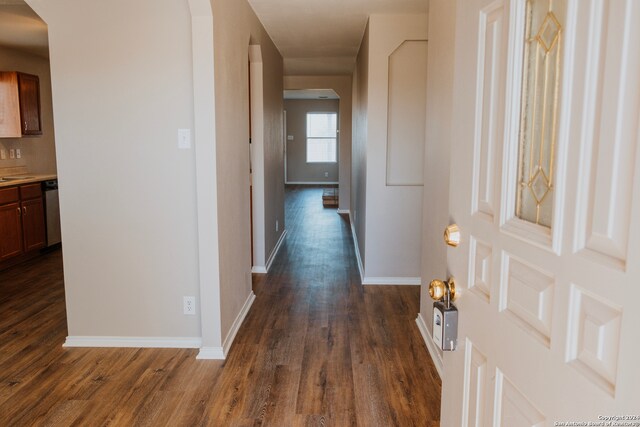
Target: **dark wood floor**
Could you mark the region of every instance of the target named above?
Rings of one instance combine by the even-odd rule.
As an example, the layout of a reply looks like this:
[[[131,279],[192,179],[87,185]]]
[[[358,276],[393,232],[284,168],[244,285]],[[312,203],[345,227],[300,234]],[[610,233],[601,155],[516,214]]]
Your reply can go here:
[[[287,238],[269,274],[253,278],[257,298],[238,335],[226,361],[195,361],[197,350],[153,349],[63,349],[66,326],[60,250],[0,273],[0,425],[104,425],[319,426],[438,426],[441,384],[414,321],[419,308],[419,288],[414,286],[361,287],[347,220],[321,205],[321,189],[292,188],[287,191]]]

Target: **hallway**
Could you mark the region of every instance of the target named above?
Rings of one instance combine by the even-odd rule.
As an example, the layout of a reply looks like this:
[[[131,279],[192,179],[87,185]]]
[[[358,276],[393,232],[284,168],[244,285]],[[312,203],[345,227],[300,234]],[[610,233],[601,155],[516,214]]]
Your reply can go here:
[[[333,209],[323,209],[321,199],[322,189],[302,186],[287,186],[286,223],[288,236],[268,275],[254,277],[254,288],[257,298],[234,344],[218,384],[220,396],[209,415],[217,414],[219,425],[226,425],[233,419],[244,418],[243,426],[260,416],[276,425],[333,425],[390,426],[429,425],[428,420],[439,420],[440,404],[440,382],[415,323],[416,314],[419,310],[419,286],[377,286],[361,287],[348,220]]]
[[[294,187],[287,190],[287,239],[268,274],[254,277],[255,302],[237,336],[226,362],[194,360],[198,350],[156,349],[63,349],[61,345],[66,335],[60,252],[0,273],[0,399],[0,425],[105,425],[202,425],[225,426],[269,425],[278,426],[300,425],[421,426],[438,425],[440,406],[440,382],[414,321],[419,308],[418,286],[360,286],[348,222],[332,209],[322,209],[321,189]]]

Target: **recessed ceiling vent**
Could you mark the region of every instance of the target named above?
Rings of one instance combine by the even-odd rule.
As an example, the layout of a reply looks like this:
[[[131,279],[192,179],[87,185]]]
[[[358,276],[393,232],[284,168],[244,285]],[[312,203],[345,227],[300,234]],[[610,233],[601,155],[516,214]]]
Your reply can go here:
[[[309,100],[326,99],[339,99],[338,94],[334,90],[330,89],[288,89],[284,91],[284,99],[305,99]]]

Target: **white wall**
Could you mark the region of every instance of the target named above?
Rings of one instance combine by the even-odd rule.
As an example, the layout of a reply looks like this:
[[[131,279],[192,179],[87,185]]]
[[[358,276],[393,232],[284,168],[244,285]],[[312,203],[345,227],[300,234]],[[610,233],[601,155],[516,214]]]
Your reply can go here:
[[[191,13],[191,25],[193,57],[194,136],[196,160],[197,213],[200,298],[200,311],[202,338],[198,358],[223,358],[225,350],[222,345],[220,306],[219,245],[217,197],[217,175],[215,125],[215,101],[214,68],[213,18],[210,0],[188,0]]]
[[[351,195],[350,216],[358,260],[361,276],[364,271],[364,263],[366,259],[366,211],[367,189],[367,132],[368,84],[369,62],[369,23],[367,23],[358,55],[353,77],[353,138],[352,161]]]
[[[200,337],[200,316],[184,316],[182,300],[185,295],[199,296],[198,267],[198,241],[194,151],[177,149],[177,128],[194,128],[194,109],[192,69],[191,18],[187,1],[154,0],[95,2],[79,0],[29,0],[29,4],[48,23],[50,46],[61,206],[68,327],[69,336]]]
[[[339,115],[339,126],[340,130],[339,143],[339,211],[346,212],[350,209],[352,189],[351,191],[352,139],[352,76],[333,76],[329,75],[325,76],[319,75],[313,76],[309,76],[284,76],[284,89],[292,90],[301,89],[332,89],[337,93],[340,98]]]
[[[287,113],[287,124],[286,135],[294,138],[286,141],[287,147],[286,153],[287,161],[287,182],[294,183],[307,183],[330,182],[337,183],[339,178],[338,167],[339,163],[307,163],[307,114],[314,112],[339,113],[339,100],[331,99],[290,99],[284,101],[284,106]],[[338,162],[340,153],[336,153]],[[340,139],[338,134],[338,144]]]
[[[359,141],[354,144],[354,166],[360,173],[366,168],[366,248],[360,250],[364,266],[364,283],[378,284],[393,283],[418,284],[420,280],[422,219],[422,186],[410,185],[387,185],[386,179],[387,161],[387,137],[389,82],[389,57],[405,40],[427,40],[427,15],[421,14],[406,15],[372,15],[369,20],[368,28],[357,64],[357,78],[362,80],[367,68],[368,72],[366,90],[366,112],[359,102],[355,115],[361,116],[356,119],[356,127],[366,126],[366,135],[361,129],[357,130]],[[356,222],[356,233],[361,233],[358,221],[362,221],[362,213],[358,212]],[[362,140],[365,145],[366,165],[362,161]],[[365,43],[368,33],[368,56],[363,54],[367,49]]]
[[[216,103],[216,133],[218,180],[218,210],[220,243],[220,265],[222,338],[226,337],[243,306],[252,294],[251,281],[251,254],[249,176],[249,110],[248,75],[249,45],[260,45],[263,73],[264,151],[265,253],[268,258],[285,228],[284,215],[283,88],[282,57],[271,40],[246,0],[218,0],[213,3]],[[279,231],[275,229],[275,221],[279,221]]]
[[[17,71],[39,76],[41,111],[42,135],[38,136],[30,136],[19,138],[0,138],[0,147],[7,150],[20,148],[22,152],[22,159],[11,159],[7,156],[6,160],[0,160],[0,168],[20,166],[26,166],[29,172],[47,174],[56,172],[55,145],[53,114],[49,60],[32,54],[16,50],[0,47],[0,71]]]
[[[453,93],[456,2],[448,0],[431,0],[430,4],[428,65],[426,126],[425,169],[424,189],[422,250],[422,279],[420,313],[418,321],[426,327],[428,345],[436,365],[441,367],[442,352],[431,343],[433,302],[428,293],[428,285],[432,279],[447,279],[447,248],[443,240],[444,228],[449,225],[449,189],[451,132]]]
[[[407,40],[395,49],[388,59],[388,90],[386,180],[387,186],[422,186],[423,180],[425,134],[424,119],[426,111],[427,49],[428,44],[426,40]]]

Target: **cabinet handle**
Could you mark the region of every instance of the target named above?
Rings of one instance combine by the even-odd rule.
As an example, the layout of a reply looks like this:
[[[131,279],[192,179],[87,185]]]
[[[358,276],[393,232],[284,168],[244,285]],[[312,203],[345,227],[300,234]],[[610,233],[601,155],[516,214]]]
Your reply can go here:
[[[21,210],[19,206],[17,209],[17,210],[19,217],[21,214]]]
[[[27,208],[25,207],[23,207],[23,215],[27,216],[25,215],[27,215]]]

